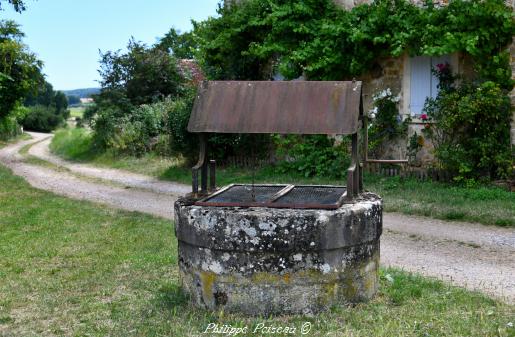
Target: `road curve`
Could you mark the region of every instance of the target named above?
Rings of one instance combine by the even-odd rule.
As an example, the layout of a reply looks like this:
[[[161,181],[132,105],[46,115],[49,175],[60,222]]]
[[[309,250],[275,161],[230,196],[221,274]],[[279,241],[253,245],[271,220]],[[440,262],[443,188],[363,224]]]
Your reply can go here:
[[[477,290],[510,303],[515,303],[515,229],[460,222],[450,222],[415,216],[410,216],[394,213],[384,213],[384,230],[381,242],[381,262],[383,266],[391,266],[433,277],[473,290]],[[179,196],[189,192],[189,187],[183,184],[159,181],[153,178],[120,170],[100,168],[85,164],[70,163],[52,154],[48,149],[51,135],[35,133],[31,133],[33,139],[16,143],[0,149],[0,162],[10,168],[14,174],[24,177],[32,186],[72,198],[92,201],[127,210],[143,212],[171,219],[173,218],[173,203]],[[29,150],[29,154],[62,168],[57,171],[50,167],[26,163],[19,150],[27,144],[34,144]]]

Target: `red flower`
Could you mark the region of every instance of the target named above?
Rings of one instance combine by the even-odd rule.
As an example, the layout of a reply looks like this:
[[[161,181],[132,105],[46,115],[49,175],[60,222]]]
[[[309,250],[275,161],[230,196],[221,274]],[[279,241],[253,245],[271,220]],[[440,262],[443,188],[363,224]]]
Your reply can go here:
[[[425,124],[425,129],[428,129],[432,126],[428,123]]]
[[[440,63],[441,64],[437,64],[436,67],[440,73],[441,72],[442,72],[448,68],[449,64],[447,63],[444,64]]]
[[[421,114],[420,118],[425,121],[425,120],[429,119],[428,118],[427,114]]]

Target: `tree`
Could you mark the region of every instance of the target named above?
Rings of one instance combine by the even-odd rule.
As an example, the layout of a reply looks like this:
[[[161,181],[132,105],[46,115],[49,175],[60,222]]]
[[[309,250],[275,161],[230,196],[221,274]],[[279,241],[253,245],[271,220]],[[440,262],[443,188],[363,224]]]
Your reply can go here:
[[[25,99],[24,104],[26,106],[31,106],[38,105],[49,106],[54,103],[54,99],[55,93],[52,86],[49,82],[45,81],[39,85],[38,85],[36,89],[28,93]]]
[[[60,113],[68,108],[68,101],[65,94],[60,91],[54,91],[53,87],[50,83],[45,81],[43,84],[38,86],[36,90],[28,94],[24,102],[24,106],[32,106],[39,105],[49,107],[53,107],[59,113]]]
[[[165,36],[160,39],[156,47],[161,48],[167,51],[171,54],[178,59],[193,59],[198,48],[198,44],[195,39],[195,36],[193,32],[180,33],[177,29],[171,28],[169,32],[165,34]]]
[[[178,70],[175,58],[166,51],[159,48],[149,48],[141,43],[131,39],[127,47],[128,52],[123,54],[119,51],[109,51],[101,55],[100,66],[101,83],[102,89],[96,100],[101,105],[115,106],[124,112],[128,112],[135,106],[156,102],[168,96],[174,97],[180,94],[183,80]]]
[[[60,91],[54,91],[52,85],[45,81],[39,85],[35,91],[30,93],[26,98],[24,103],[27,108],[27,112],[21,122],[25,129],[34,131],[49,132],[59,126],[64,124],[66,119],[69,117],[68,102],[64,93]]]
[[[41,105],[36,105],[26,108],[29,110],[25,117],[23,118],[22,123],[25,129],[28,130],[42,132],[50,132],[65,123],[64,117],[60,114],[56,114],[56,110],[52,107],[45,106]]]
[[[68,107],[68,101],[65,94],[63,92],[59,91],[56,91],[54,95],[54,103],[56,110],[59,114],[64,114]]]
[[[16,12],[20,13],[26,9],[25,5],[24,0],[7,0],[7,3],[11,4]],[[2,4],[2,0],[0,0],[0,10],[2,10],[3,9]]]
[[[69,95],[68,94],[67,99],[69,105],[73,105],[80,104],[81,102],[79,96],[75,95]]]
[[[16,106],[38,83],[42,83],[44,77],[41,73],[42,63],[36,57],[21,41],[24,35],[15,22],[2,20],[0,23],[0,119],[10,114]]]

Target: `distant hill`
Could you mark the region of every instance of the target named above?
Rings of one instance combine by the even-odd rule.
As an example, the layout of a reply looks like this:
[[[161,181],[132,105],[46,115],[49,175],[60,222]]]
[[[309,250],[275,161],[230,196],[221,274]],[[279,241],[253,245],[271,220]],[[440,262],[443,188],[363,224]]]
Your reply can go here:
[[[100,92],[100,88],[80,88],[82,89],[66,90],[60,90],[67,96],[77,96],[80,98],[88,98],[92,96],[90,95],[97,94]]]

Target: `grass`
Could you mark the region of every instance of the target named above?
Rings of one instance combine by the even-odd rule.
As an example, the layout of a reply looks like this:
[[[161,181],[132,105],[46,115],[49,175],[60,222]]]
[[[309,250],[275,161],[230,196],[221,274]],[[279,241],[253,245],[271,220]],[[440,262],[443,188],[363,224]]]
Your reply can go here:
[[[364,183],[366,189],[376,192],[384,198],[386,211],[425,216],[446,220],[456,220],[481,223],[486,225],[515,226],[515,194],[497,187],[487,186],[472,188],[463,187],[429,181],[420,181],[412,178],[404,179],[397,177],[385,177],[365,174]],[[138,158],[126,156],[121,158],[112,153],[96,153],[91,147],[91,138],[87,132],[82,129],[71,129],[57,132],[51,144],[52,151],[68,159],[73,160],[87,161],[97,165],[122,169],[157,177],[163,180],[175,181],[187,184],[191,184],[191,171],[189,167],[184,167],[181,162],[175,159],[165,158],[151,154]],[[307,178],[294,172],[287,174],[278,174],[273,167],[265,167],[256,171],[253,178],[252,171],[233,167],[217,168],[217,185],[221,186],[231,183],[238,182],[281,183],[290,182],[312,184],[345,184],[345,182],[323,177]]]
[[[429,181],[421,181],[413,178],[383,177],[376,175],[365,174],[364,179],[365,188],[382,196],[384,200],[385,210],[389,212],[398,212],[411,215],[419,215],[446,220],[457,220],[482,223],[488,225],[515,226],[515,194],[499,188],[487,186],[472,188],[463,187]],[[256,171],[253,178],[251,171],[231,167],[217,169],[217,184],[221,186],[236,182],[249,182],[285,183],[290,182],[312,184],[345,184],[345,182],[324,177],[306,178],[296,173],[286,174],[277,174],[273,167],[265,167]],[[162,179],[187,183],[191,183],[191,169],[172,165],[159,177]]]
[[[83,106],[79,106],[75,107],[71,107],[69,108],[70,112],[70,117],[78,117],[82,118],[85,110],[86,108]]]
[[[23,133],[13,138],[8,140],[4,140],[0,139],[0,148],[4,147],[10,144],[14,143],[18,141],[31,139],[31,137],[30,135],[26,133]]]
[[[0,335],[13,336],[41,335],[92,336],[201,336],[209,323],[253,328],[260,322],[274,326],[292,326],[299,329],[305,321],[312,324],[310,336],[513,336],[515,331],[511,326],[515,321],[515,307],[495,301],[475,292],[471,292],[436,281],[393,269],[381,270],[381,285],[379,295],[371,302],[350,307],[335,307],[329,312],[313,317],[294,316],[247,318],[239,315],[206,312],[192,308],[180,286],[177,265],[177,245],[172,222],[138,213],[114,210],[88,202],[72,200],[30,187],[23,179],[14,176],[0,165],[0,257]]]
[[[162,175],[169,167],[178,165],[179,161],[177,159],[161,157],[151,153],[140,157],[126,156],[120,156],[112,152],[101,152],[93,147],[90,133],[84,129],[69,128],[57,131],[54,136],[50,145],[50,149],[55,153],[66,159],[84,162],[88,162],[100,166],[125,170],[157,177]]]

